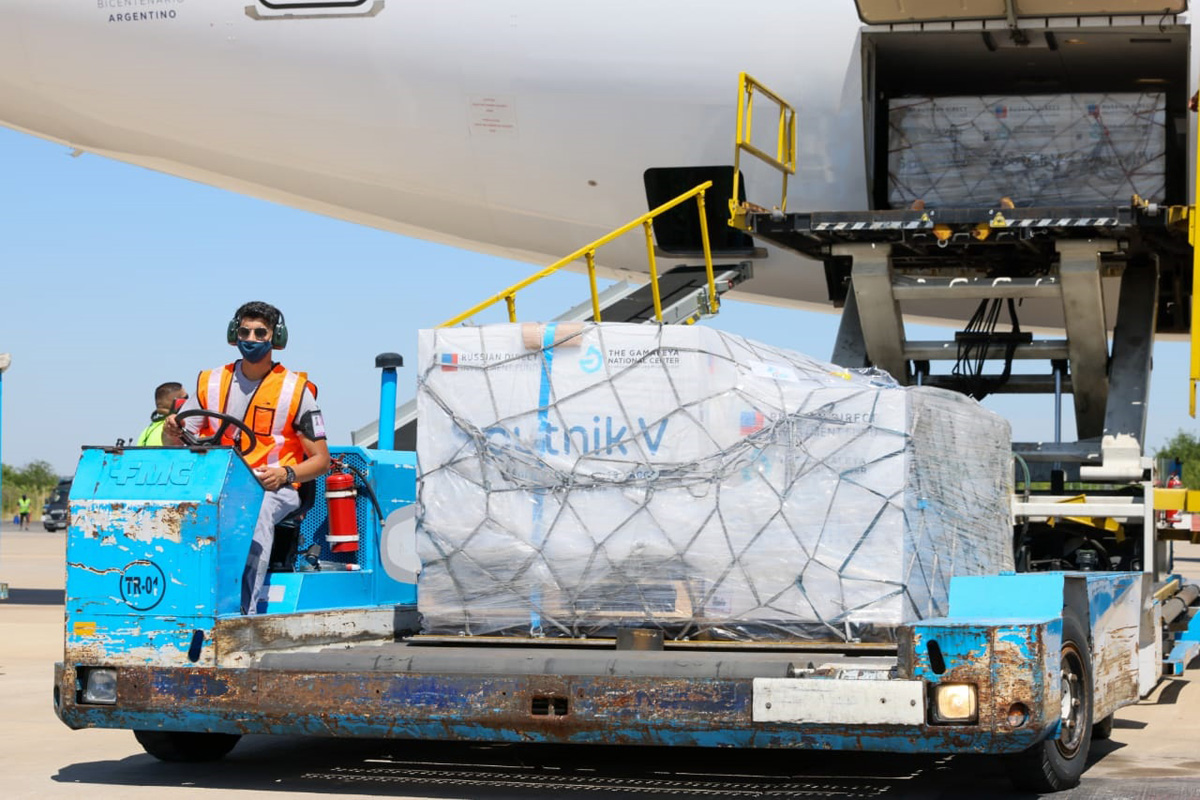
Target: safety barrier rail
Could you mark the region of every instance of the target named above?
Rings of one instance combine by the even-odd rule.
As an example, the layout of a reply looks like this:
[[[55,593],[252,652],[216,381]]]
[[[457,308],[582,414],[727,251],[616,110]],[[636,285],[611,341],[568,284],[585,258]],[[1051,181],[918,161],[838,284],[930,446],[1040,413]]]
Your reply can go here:
[[[515,294],[580,258],[585,258],[589,279],[594,321],[602,321],[596,279],[595,254],[599,248],[640,226],[644,229],[649,266],[655,317],[660,324],[663,320],[652,225],[654,218],[694,197],[697,202],[707,283],[709,314],[716,314],[719,308],[705,209],[705,193],[712,185],[712,181],[707,181],[644,214],[583,247],[525,279],[505,289],[458,315],[442,323],[437,327],[450,327],[465,321],[502,300],[506,302],[510,322],[516,322]]]
[[[739,88],[734,160],[733,193],[729,202],[730,212],[729,225],[746,231],[745,217],[747,209],[739,200],[740,168],[740,156],[743,150],[780,171],[782,175],[782,190],[778,211],[786,212],[788,175],[795,175],[797,140],[794,108],[775,93],[743,71],[739,76]],[[755,90],[774,102],[779,110],[775,157],[770,155],[751,143],[753,115],[753,103]]]
[[[1177,510],[1189,513],[1200,513],[1200,491],[1181,488],[1160,488],[1155,488],[1153,501],[1155,510]]]

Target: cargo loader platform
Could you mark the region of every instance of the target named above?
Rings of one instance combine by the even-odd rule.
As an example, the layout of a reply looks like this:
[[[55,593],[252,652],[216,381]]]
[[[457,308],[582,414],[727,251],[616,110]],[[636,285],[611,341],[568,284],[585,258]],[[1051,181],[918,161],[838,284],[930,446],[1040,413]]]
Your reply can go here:
[[[1191,248],[1187,241],[1186,209],[1140,204],[1081,207],[1014,208],[996,205],[987,207],[904,210],[793,212],[750,210],[745,215],[745,228],[757,238],[825,263],[831,301],[838,305],[845,299],[849,266],[837,246],[855,244],[892,245],[896,265],[907,269],[1002,270],[1007,278],[1030,277],[1049,273],[1057,259],[1054,242],[1061,240],[1110,240],[1116,244],[1106,250],[1125,257],[1156,256],[1164,277],[1162,304],[1176,312],[1160,320],[1159,332],[1187,332],[1186,302],[1190,289]]]
[[[1192,259],[1186,208],[1145,203],[1136,200],[1130,204],[1081,207],[1013,208],[1006,202],[981,207],[863,211],[782,212],[749,207],[738,221],[756,238],[823,262],[830,301],[844,310],[833,361],[847,367],[879,366],[903,383],[941,386],[981,397],[993,393],[1053,394],[1056,433],[1052,442],[1018,443],[1015,448],[1038,471],[1062,469],[1070,480],[1142,480],[1151,347],[1156,333],[1188,333]],[[904,315],[919,317],[946,302],[979,305],[969,324],[949,341],[910,341],[904,335]],[[1021,329],[1018,314],[1022,303],[1060,303],[1065,338],[1036,338]],[[1059,407],[1064,393],[1074,397],[1077,442],[1064,442]],[[1014,362],[1038,360],[1049,364],[1044,373],[1013,369]],[[984,374],[983,362],[1001,363],[1003,369]],[[1011,330],[997,326],[1006,306]],[[930,369],[938,361],[954,363],[950,371]]]

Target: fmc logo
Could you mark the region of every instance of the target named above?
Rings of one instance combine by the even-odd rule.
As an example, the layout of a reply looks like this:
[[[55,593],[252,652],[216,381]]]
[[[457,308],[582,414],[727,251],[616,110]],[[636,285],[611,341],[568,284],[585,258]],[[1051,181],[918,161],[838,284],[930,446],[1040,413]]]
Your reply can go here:
[[[160,603],[165,595],[166,583],[162,570],[155,563],[148,561],[140,560],[132,562],[123,569],[119,578],[121,598],[134,610],[144,611],[152,609]]]
[[[123,486],[131,483],[138,486],[158,485],[164,486],[169,484],[183,486],[190,484],[194,464],[190,463],[179,464],[171,463],[164,463],[160,460],[140,460],[125,458],[114,463],[109,471],[109,477],[113,483]]]

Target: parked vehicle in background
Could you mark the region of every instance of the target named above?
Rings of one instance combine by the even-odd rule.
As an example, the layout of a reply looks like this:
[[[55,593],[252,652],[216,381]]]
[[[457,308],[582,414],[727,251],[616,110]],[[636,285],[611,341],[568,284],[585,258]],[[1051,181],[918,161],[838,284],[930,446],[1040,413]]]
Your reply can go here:
[[[69,495],[72,483],[70,479],[60,480],[44,507],[42,519],[45,530],[49,531],[64,530],[68,527],[70,521],[68,511]]]

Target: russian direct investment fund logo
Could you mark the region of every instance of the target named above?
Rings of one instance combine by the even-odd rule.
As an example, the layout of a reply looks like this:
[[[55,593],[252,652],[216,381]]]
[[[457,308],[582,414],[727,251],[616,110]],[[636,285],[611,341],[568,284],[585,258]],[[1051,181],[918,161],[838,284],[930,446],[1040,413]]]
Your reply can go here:
[[[739,428],[741,436],[749,436],[761,430],[766,425],[766,420],[763,414],[757,411],[742,411],[740,414],[740,423]]]
[[[459,354],[455,353],[442,353],[438,355],[438,362],[443,372],[450,372],[457,371],[459,360]]]

